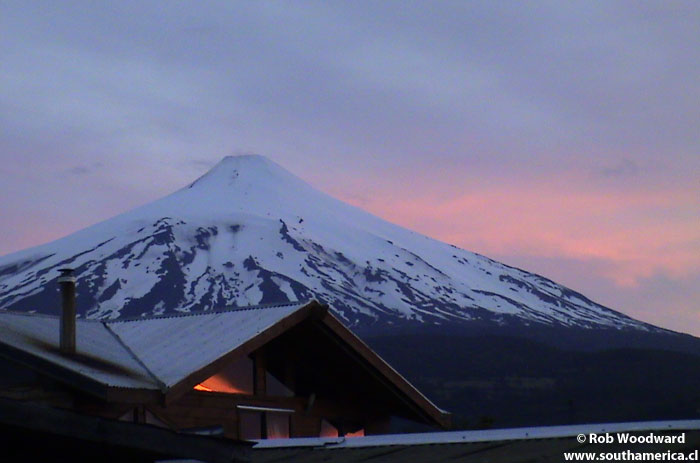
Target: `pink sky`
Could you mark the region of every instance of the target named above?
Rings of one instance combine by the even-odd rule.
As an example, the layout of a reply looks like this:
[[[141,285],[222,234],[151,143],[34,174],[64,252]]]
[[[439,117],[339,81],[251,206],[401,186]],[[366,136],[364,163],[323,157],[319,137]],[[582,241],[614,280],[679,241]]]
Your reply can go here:
[[[224,156],[247,151],[265,155],[323,191],[411,229],[550,278],[625,314],[668,328],[700,335],[700,49],[697,45],[700,3],[694,0],[633,2],[404,2],[308,2],[304,9],[295,3],[241,2],[201,2],[196,9],[164,8],[160,1],[115,2],[107,8],[99,2],[53,2],[50,8],[8,0],[0,5],[0,255],[52,240],[172,192],[186,184]]]
[[[398,166],[392,171],[383,170],[357,171],[335,175],[346,167],[341,163],[308,171],[297,168],[290,169],[317,188],[397,224],[460,247],[545,276],[581,292],[589,298],[634,317],[669,329],[700,335],[700,285],[700,203],[695,188],[679,182],[662,185],[626,184],[596,180],[581,182],[579,176],[551,175],[547,179],[537,175],[501,176],[474,172],[456,167],[447,172],[443,168],[429,169],[419,164]],[[109,170],[110,176],[87,176],[79,182],[66,183],[50,174],[50,165],[22,175],[20,169],[16,173],[20,180],[43,178],[40,196],[5,214],[3,241],[0,245],[0,253],[8,253],[55,239],[174,191],[196,178],[197,174],[170,165],[165,168],[145,168],[124,180],[123,167]],[[69,201],[74,205],[67,213],[59,206]],[[285,167],[293,164],[290,159],[275,159]]]
[[[358,183],[350,179],[331,189],[335,195],[386,219],[435,238],[527,270],[536,272],[583,293],[590,298],[629,315],[660,326],[696,335],[700,334],[700,228],[700,203],[697,188],[681,184],[652,188],[646,185],[633,188],[616,186],[592,190],[578,178],[563,176],[552,178],[481,178],[462,172],[469,179],[462,181],[461,188],[446,188],[443,182],[427,183],[424,178],[410,182],[392,181],[370,188],[365,183],[352,191],[364,190],[361,194],[343,192]]]

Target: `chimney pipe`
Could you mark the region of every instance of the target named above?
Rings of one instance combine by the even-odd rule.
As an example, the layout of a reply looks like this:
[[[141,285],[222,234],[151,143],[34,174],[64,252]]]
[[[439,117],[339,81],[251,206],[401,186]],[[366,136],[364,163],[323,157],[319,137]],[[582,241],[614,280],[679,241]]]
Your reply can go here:
[[[69,268],[58,269],[61,274],[58,279],[61,293],[62,305],[62,312],[60,322],[60,351],[64,354],[74,354],[76,351],[76,308],[75,295],[76,279],[73,275],[73,269]]]

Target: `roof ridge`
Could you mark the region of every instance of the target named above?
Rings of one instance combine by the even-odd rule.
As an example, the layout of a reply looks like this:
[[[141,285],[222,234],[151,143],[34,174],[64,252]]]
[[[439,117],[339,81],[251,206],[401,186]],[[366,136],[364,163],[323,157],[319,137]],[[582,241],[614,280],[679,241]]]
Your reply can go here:
[[[281,303],[263,304],[238,307],[232,307],[192,312],[174,313],[142,317],[121,318],[100,320],[92,320],[108,324],[131,322],[159,319],[165,319],[187,317],[209,315],[214,314],[266,309],[284,307],[296,305],[303,306],[307,305],[313,301],[313,299],[304,300]]]
[[[240,311],[257,310],[272,308],[285,307],[293,305],[307,305],[315,299],[304,299],[306,300],[293,301],[281,303],[262,304],[237,307],[227,307],[219,309],[206,310],[193,312],[172,313],[168,314],[139,317],[118,318],[110,319],[88,318],[77,315],[77,321],[84,322],[110,324],[124,322],[130,322],[157,319],[163,319],[223,313]],[[0,308],[0,315],[4,313],[31,317],[39,317],[55,319],[60,319],[60,315],[35,312],[30,312],[16,311]]]
[[[11,310],[0,308],[0,315],[5,314],[15,315],[38,318],[58,319],[62,318],[60,314],[44,313],[38,312]],[[91,319],[83,317],[79,314],[76,314],[76,321],[82,322],[101,323],[106,320],[100,319]]]
[[[146,372],[155,382],[159,388],[163,392],[167,392],[167,387],[164,381],[163,381],[152,371],[148,367],[133,351],[121,338],[121,337],[110,328],[107,323],[102,322],[102,324],[105,328],[117,341],[127,352]]]
[[[33,312],[27,312],[11,310],[0,308],[0,314],[20,315],[22,316],[35,317],[54,318],[58,318],[58,315],[41,313]]]

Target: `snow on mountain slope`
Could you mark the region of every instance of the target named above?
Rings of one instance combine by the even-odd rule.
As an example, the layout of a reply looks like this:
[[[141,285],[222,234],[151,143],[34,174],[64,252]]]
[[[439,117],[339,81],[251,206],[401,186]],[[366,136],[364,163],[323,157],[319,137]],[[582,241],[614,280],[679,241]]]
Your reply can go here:
[[[498,323],[517,322],[573,326],[655,329],[648,325],[604,307],[552,281],[401,228],[319,192],[268,159],[253,155],[226,158],[189,186],[166,197],[50,243],[0,257],[0,308],[26,311],[57,312],[56,278],[60,267],[73,267],[78,277],[78,305],[82,315],[97,318],[131,317],[177,311],[205,310],[225,306],[241,306],[317,298],[329,304],[349,325],[380,323],[397,324],[409,321],[438,323],[480,320]]]

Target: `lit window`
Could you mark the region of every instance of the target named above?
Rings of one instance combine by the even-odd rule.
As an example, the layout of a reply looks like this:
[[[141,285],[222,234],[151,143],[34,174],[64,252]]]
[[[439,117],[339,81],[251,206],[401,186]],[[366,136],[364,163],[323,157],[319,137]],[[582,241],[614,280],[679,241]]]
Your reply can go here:
[[[345,437],[361,437],[365,436],[365,432],[364,428],[363,428],[354,432],[348,433],[345,434]]]
[[[266,429],[266,438],[271,439],[290,438],[290,415],[285,413],[274,413],[268,412],[265,413]]]
[[[321,423],[320,437],[338,437],[339,435],[338,429],[331,424],[326,420],[322,418]]]
[[[240,438],[245,440],[264,439],[277,439],[290,437],[290,426],[291,414],[295,411],[291,409],[282,409],[242,405],[238,405],[239,427],[239,434]]]
[[[211,392],[217,392],[247,394],[253,394],[254,374],[253,360],[246,356],[224,367],[221,371],[194,387],[195,390]]]

